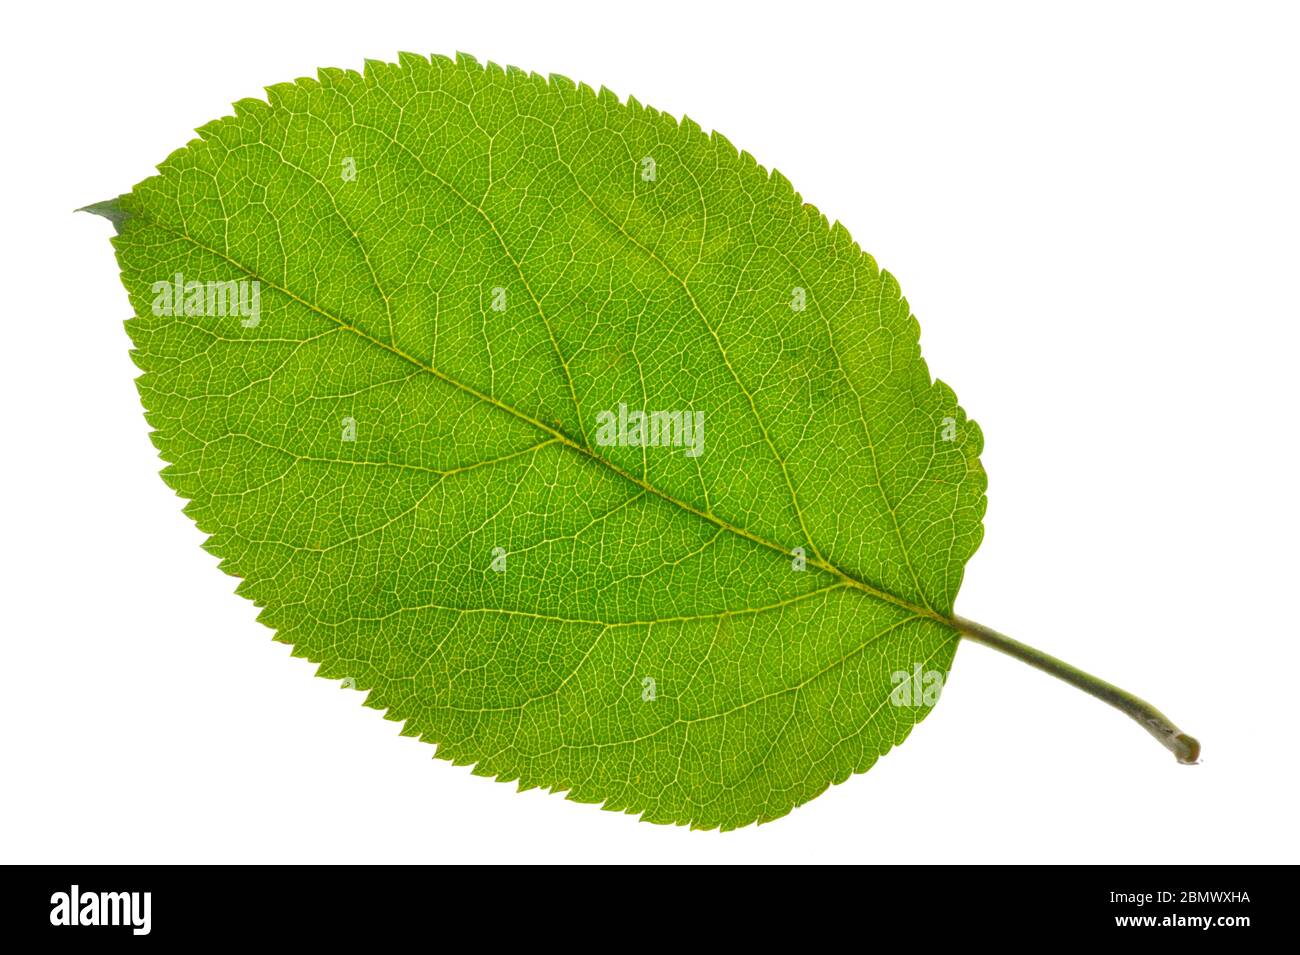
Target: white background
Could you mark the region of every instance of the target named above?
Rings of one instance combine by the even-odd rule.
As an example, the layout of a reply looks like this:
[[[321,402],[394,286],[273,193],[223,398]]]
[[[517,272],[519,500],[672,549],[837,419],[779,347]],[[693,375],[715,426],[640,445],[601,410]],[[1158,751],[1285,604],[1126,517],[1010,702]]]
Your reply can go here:
[[[390,5],[354,3],[10,7],[4,30],[4,176],[3,521],[0,862],[594,860],[612,861],[1101,862],[1297,862],[1297,673],[1297,253],[1300,249],[1300,25],[1293,7],[1252,4],[784,4],[667,3]],[[565,75],[694,119],[779,170],[898,277],[922,326],[923,354],[984,429],[990,487],[985,542],[970,564],[957,609],[1147,697],[1205,744],[1203,764],[1184,768],[1122,714],[979,645],[961,647],[943,701],[900,750],[778,822],[727,834],[654,826],[536,791],[523,794],[444,762],[269,637],[163,483],[135,392],[109,223],[71,210],[125,191],[202,124],[264,85],[403,51],[454,53]]]

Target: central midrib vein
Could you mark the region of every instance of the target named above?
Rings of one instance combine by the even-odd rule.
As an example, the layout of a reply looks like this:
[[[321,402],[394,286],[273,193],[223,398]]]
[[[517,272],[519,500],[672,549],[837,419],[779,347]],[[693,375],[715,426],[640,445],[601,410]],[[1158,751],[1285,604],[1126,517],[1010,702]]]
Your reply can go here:
[[[586,459],[597,462],[641,489],[728,532],[788,557],[793,551],[678,498],[652,485],[547,424],[428,365],[394,345],[381,340],[265,277],[229,255],[202,242],[187,233],[135,212],[128,218],[137,219],[192,244],[196,248],[222,259],[251,278],[264,283],[302,306],[376,346],[393,354],[454,388],[533,426]],[[955,620],[856,578],[819,556],[805,557],[808,564],[834,576],[844,583],[876,599],[901,608],[913,614],[941,624],[957,632],[962,632]]]

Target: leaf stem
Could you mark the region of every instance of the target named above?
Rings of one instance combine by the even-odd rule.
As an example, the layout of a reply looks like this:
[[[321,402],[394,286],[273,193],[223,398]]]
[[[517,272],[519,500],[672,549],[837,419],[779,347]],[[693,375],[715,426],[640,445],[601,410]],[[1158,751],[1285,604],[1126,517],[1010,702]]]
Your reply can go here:
[[[1136,696],[1054,657],[980,624],[955,615],[951,622],[963,636],[975,642],[991,647],[1047,673],[1115,707],[1135,720],[1184,764],[1196,764],[1200,753],[1200,744],[1196,739],[1184,733],[1156,708]]]

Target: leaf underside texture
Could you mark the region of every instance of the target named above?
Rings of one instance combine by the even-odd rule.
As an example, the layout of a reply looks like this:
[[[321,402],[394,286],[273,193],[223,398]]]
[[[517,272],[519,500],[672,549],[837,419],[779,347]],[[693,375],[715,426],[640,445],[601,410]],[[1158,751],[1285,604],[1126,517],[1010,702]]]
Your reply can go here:
[[[244,100],[112,206],[118,258],[136,317],[127,321],[143,404],[171,486],[266,625],[329,678],[353,680],[369,704],[474,773],[558,791],[656,822],[728,829],[781,816],[899,745],[927,708],[891,704],[897,673],[948,670],[959,638],[949,622],[965,564],[980,542],[985,505],[980,432],[920,358],[917,324],[894,279],[790,187],[718,134],[588,86],[473,61],[402,55],[399,61],[268,88],[268,102]],[[702,413],[702,448],[600,441],[597,421],[618,409]],[[257,282],[258,314],[158,313],[158,285],[179,276],[199,282]]]

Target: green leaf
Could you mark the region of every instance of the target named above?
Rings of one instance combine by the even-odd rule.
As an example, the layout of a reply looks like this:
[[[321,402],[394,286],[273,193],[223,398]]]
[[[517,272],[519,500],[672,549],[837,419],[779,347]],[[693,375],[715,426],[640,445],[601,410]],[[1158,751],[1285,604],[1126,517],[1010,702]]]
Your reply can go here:
[[[171,486],[268,626],[327,677],[348,682],[443,757],[487,775],[667,822],[727,828],[775,818],[872,765],[926,714],[960,637],[951,618],[965,563],[979,544],[985,505],[980,432],[920,358],[917,324],[894,279],[796,192],[722,137],[605,91],[472,61],[402,55],[399,66],[369,62],[364,75],[332,69],[235,104],[236,116],[211,123],[126,196],[94,209],[114,219],[142,400]],[[636,443],[636,412],[655,413],[652,442]]]

